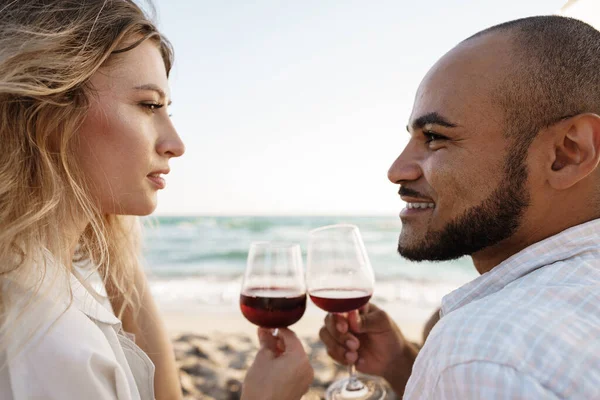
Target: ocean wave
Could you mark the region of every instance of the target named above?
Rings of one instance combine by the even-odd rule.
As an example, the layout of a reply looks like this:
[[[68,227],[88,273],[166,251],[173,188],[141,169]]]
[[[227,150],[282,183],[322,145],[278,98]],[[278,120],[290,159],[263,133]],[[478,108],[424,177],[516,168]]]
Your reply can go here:
[[[191,277],[175,279],[155,279],[150,281],[150,288],[157,301],[162,307],[170,309],[186,308],[196,306],[234,306],[238,305],[242,279],[242,276],[228,277]],[[457,282],[451,283],[397,279],[376,283],[373,299],[375,303],[383,305],[390,304],[403,304],[420,307],[430,308],[438,306],[443,296],[460,286]]]
[[[184,228],[197,227],[217,227],[225,229],[261,232],[278,227],[303,227],[305,232],[317,227],[339,223],[350,223],[358,225],[363,231],[398,232],[400,225],[399,219],[384,217],[371,217],[367,216],[357,217],[313,216],[290,217],[286,216],[241,216],[237,217],[219,216],[199,216],[195,217],[183,216],[161,216],[159,217],[147,217],[142,220],[145,226],[150,229],[161,227],[165,228],[172,227]]]
[[[148,265],[148,270],[163,278],[182,276],[186,275],[207,277],[233,274],[242,275],[246,267],[247,253],[246,247],[235,249],[215,251],[211,249],[201,249],[176,251],[166,248],[159,248],[147,253]],[[426,284],[440,282],[460,283],[472,279],[477,274],[469,258],[449,263],[416,263],[407,261],[392,253],[393,254],[377,254],[369,256],[377,280],[405,281],[417,284]],[[302,258],[306,259],[305,252]]]
[[[245,250],[232,250],[230,251],[215,252],[211,252],[200,254],[177,254],[172,256],[174,257],[169,259],[176,263],[183,264],[187,264],[194,265],[201,262],[210,261],[222,260],[227,261],[246,261],[248,252]]]
[[[146,226],[144,238],[144,255],[149,273],[158,279],[157,288],[167,285],[177,299],[180,293],[204,305],[228,295],[244,272],[251,242],[268,240],[300,243],[305,261],[308,235],[309,230],[321,226],[339,223],[352,223],[360,227],[378,285],[375,295],[376,300],[386,302],[431,303],[443,292],[473,278],[476,274],[471,261],[465,258],[455,261],[439,263],[414,263],[401,258],[396,251],[398,235],[401,225],[398,217],[349,217],[329,216],[307,217],[263,217],[182,216],[178,217],[158,217],[143,219]],[[195,293],[186,293],[191,290],[188,278],[192,280],[198,289]]]

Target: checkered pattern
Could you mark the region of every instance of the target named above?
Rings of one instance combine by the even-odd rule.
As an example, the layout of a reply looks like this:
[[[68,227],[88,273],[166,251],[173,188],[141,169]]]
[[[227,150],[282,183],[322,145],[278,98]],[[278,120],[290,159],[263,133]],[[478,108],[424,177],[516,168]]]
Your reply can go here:
[[[441,319],[432,331],[417,359],[406,388],[405,399],[578,399],[586,400],[600,399],[600,220],[595,220],[566,230],[533,245],[514,255],[486,273],[444,297],[442,301]]]

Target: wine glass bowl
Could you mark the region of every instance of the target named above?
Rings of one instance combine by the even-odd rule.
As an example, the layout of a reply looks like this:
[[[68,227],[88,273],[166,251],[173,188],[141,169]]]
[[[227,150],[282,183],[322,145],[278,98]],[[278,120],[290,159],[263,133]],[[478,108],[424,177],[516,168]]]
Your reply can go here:
[[[241,294],[240,305],[242,313],[248,321],[258,326],[268,328],[282,328],[290,326],[294,324],[301,319],[305,311],[306,305],[306,295],[300,295],[291,291],[275,290],[268,288],[263,289],[256,289],[247,291],[246,294]]]
[[[325,311],[332,313],[343,313],[359,309],[366,304],[367,304],[372,296],[372,293],[365,289],[317,289],[310,292],[310,297],[315,305]]]
[[[358,309],[368,303],[373,293],[374,277],[368,256],[358,229],[355,225],[345,224],[339,224],[318,228],[309,232],[309,239],[307,259],[307,285],[311,299],[320,308],[328,312],[342,313]]]
[[[267,242],[253,242],[250,247],[245,274],[243,279],[240,297],[240,308],[243,315],[248,321],[258,326],[268,328],[284,328],[294,324],[303,316],[306,306],[306,291],[300,246],[296,244]]]

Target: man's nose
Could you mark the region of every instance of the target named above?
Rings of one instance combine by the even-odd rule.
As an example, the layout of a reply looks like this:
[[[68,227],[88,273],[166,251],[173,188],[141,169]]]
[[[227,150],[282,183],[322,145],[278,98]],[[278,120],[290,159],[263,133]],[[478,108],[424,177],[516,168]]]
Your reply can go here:
[[[422,175],[422,170],[419,162],[419,158],[416,150],[410,142],[409,143],[388,170],[388,179],[395,184],[400,184],[404,182],[418,180]]]

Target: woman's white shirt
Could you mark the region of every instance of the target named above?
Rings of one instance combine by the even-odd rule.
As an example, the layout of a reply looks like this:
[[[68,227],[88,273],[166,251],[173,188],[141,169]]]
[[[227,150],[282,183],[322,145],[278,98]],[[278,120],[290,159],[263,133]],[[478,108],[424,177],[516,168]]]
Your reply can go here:
[[[15,357],[9,357],[7,366],[0,370],[0,400],[31,400],[35,399],[54,400],[102,400],[107,399],[130,400],[141,400],[154,399],[154,366],[149,358],[122,330],[120,321],[109,308],[103,306],[72,274],[71,281],[74,302],[61,314],[65,307],[57,307],[57,301],[45,298],[35,304],[28,312],[46,320]],[[6,354],[0,354],[0,365],[6,361]],[[18,336],[21,330],[18,326],[15,332]]]

